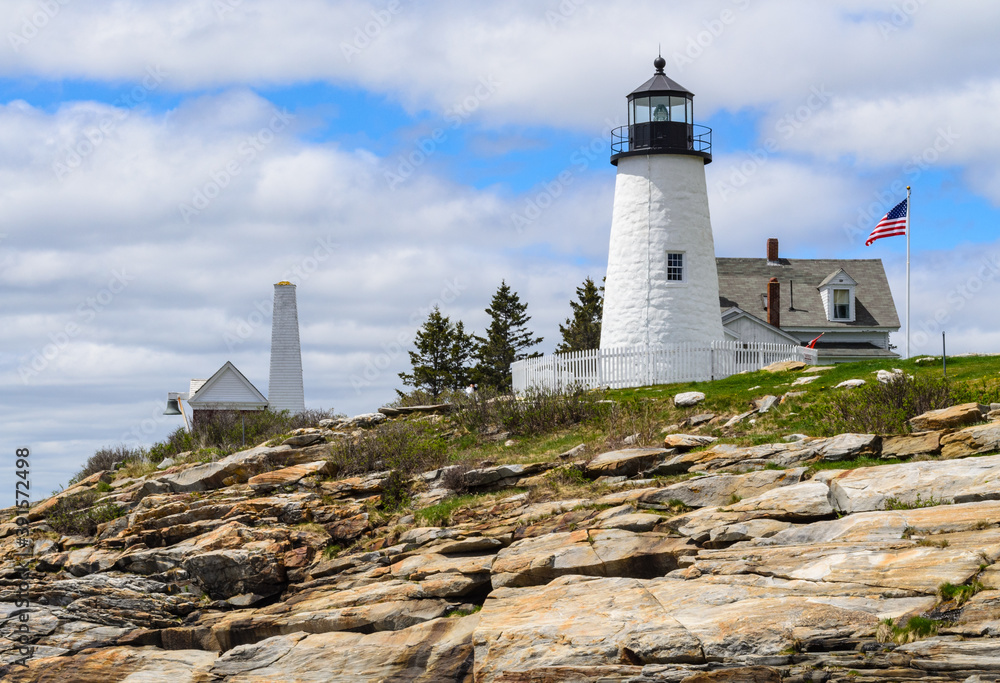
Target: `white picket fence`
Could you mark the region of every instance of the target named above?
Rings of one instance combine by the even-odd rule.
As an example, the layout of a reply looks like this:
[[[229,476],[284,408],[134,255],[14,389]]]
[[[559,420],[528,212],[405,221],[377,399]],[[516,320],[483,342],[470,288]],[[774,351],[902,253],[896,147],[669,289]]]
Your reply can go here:
[[[511,365],[514,392],[523,392],[532,387],[558,391],[574,388],[622,388],[671,383],[719,379],[744,371],[753,371],[775,362],[804,359],[804,347],[785,344],[718,341],[709,344],[682,343],[652,347],[624,347],[557,354],[518,361]]]

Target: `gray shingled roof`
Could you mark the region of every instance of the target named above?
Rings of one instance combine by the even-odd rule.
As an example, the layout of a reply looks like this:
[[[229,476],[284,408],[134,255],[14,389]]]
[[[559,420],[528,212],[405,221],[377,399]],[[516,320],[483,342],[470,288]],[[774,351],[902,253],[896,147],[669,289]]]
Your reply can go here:
[[[775,277],[779,279],[781,304],[780,327],[876,328],[899,328],[900,324],[881,259],[780,259],[777,265],[770,265],[764,258],[717,258],[720,298],[720,306],[722,310],[737,306],[747,312],[766,320],[762,297],[766,292],[768,279]],[[855,292],[856,300],[856,322],[834,322],[827,319],[817,286],[840,267],[857,282]],[[794,283],[794,303],[791,297],[790,282]],[[788,311],[790,303],[794,304],[794,310]]]

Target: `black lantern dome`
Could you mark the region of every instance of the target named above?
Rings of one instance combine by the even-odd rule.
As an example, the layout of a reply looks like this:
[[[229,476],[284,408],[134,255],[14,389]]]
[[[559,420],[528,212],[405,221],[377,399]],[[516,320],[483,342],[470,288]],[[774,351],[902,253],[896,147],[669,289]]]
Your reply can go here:
[[[655,72],[653,76],[627,96],[628,104],[628,126],[620,127],[613,132],[611,164],[617,165],[618,158],[626,156],[657,154],[682,154],[702,157],[706,164],[711,162],[711,128],[694,124],[693,109],[693,93],[665,75],[663,70],[666,64],[661,55],[654,60]]]

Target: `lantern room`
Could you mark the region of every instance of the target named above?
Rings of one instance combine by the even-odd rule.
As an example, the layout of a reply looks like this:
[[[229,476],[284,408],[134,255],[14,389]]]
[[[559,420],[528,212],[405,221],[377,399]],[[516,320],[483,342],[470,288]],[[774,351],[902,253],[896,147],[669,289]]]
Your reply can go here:
[[[617,166],[617,160],[623,156],[646,154],[683,154],[703,157],[706,164],[711,162],[711,128],[694,124],[693,107],[693,94],[664,74],[666,61],[659,55],[654,61],[655,72],[652,78],[628,95],[628,125],[615,130],[613,134],[611,163]]]

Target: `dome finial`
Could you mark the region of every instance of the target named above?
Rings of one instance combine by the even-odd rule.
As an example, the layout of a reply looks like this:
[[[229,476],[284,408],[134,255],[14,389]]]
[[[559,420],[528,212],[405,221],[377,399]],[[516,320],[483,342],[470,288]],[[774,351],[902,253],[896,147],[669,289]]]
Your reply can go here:
[[[666,63],[665,59],[662,58],[662,52],[658,44],[658,57],[654,61],[654,65],[657,74],[663,74]]]

